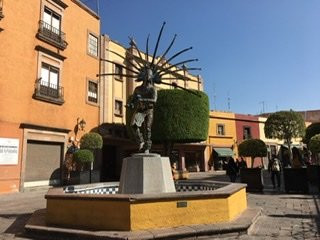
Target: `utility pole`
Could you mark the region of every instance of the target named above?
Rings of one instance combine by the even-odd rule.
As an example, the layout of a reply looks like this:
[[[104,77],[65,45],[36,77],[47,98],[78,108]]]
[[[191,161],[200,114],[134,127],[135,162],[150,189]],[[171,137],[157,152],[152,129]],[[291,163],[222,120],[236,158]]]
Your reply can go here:
[[[213,97],[214,101],[213,99],[214,103],[214,110],[216,111],[217,110],[216,101],[216,93],[215,84],[213,84]]]

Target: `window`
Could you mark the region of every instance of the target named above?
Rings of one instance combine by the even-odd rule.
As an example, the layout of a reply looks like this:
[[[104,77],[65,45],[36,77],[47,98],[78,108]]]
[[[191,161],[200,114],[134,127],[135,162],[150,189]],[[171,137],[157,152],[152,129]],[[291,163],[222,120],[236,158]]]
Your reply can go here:
[[[88,39],[88,53],[93,56],[98,57],[98,37],[97,37],[94,35],[90,33],[89,32]]]
[[[121,65],[117,64],[115,64],[115,74],[119,74],[115,76],[116,78],[121,79],[123,78],[122,74],[123,76],[123,67]]]
[[[61,21],[61,16],[50,9],[46,7],[45,6],[43,18],[44,26],[47,29],[53,32],[58,35],[60,35]]]
[[[61,19],[62,19],[61,15],[57,13],[51,9],[45,6],[43,12],[42,20],[39,23],[39,28],[38,32],[37,37],[42,40],[57,47],[62,50],[66,49],[67,43],[65,40],[65,35],[66,34],[61,31]]]
[[[225,126],[222,124],[217,124],[217,135],[221,135],[221,136],[225,135]]]
[[[244,126],[243,129],[243,138],[244,140],[249,139],[251,139],[251,128],[247,126]]]
[[[60,105],[64,103],[63,96],[63,87],[59,86],[60,69],[59,68],[43,62],[41,64],[40,70],[40,74],[39,78],[36,83],[35,87],[35,91],[34,98],[37,99],[53,103],[58,104]]]
[[[123,112],[123,105],[122,101],[116,100],[115,101],[115,114],[121,116],[122,116]]]
[[[98,85],[97,83],[92,81],[88,81],[88,101],[94,103],[98,103]]]

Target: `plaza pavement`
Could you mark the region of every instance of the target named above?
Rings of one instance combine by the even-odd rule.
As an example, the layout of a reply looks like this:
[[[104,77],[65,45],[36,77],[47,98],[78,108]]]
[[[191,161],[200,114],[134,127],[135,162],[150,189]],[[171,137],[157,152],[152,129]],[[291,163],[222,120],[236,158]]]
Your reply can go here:
[[[264,194],[258,194],[248,193],[248,207],[262,207],[262,214],[257,220],[249,229],[249,234],[240,235],[237,233],[232,233],[207,237],[201,237],[198,239],[258,239],[320,239],[320,220],[319,216],[320,200],[318,195],[285,194],[283,190],[273,190],[270,181],[268,174],[264,174],[265,186]],[[45,208],[46,203],[44,197],[47,190],[38,190],[21,193],[4,194],[0,195],[0,240],[7,239],[24,240],[30,238],[24,237],[24,226],[32,214],[35,210]],[[224,181],[229,181],[224,171],[213,173],[194,173],[190,174],[190,178],[195,179],[208,179]]]

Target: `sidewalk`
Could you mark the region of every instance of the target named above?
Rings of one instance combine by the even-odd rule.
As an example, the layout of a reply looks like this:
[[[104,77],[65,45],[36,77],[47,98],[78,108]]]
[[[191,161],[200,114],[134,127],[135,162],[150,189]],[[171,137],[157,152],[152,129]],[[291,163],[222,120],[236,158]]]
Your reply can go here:
[[[235,233],[209,237],[201,237],[201,239],[279,239],[320,239],[320,220],[319,216],[320,200],[318,195],[293,195],[284,194],[284,191],[277,192],[273,190],[267,175],[265,175],[265,194],[256,194],[248,193],[248,207],[263,207],[263,213],[256,222],[250,229],[249,234],[241,235]],[[12,239],[23,240],[28,238],[23,237],[24,225],[31,215],[35,210],[45,208],[46,204],[44,197],[46,190],[0,195],[0,240],[5,239]],[[207,179],[228,181],[228,178],[223,171],[216,173],[191,173],[189,178],[198,179]]]

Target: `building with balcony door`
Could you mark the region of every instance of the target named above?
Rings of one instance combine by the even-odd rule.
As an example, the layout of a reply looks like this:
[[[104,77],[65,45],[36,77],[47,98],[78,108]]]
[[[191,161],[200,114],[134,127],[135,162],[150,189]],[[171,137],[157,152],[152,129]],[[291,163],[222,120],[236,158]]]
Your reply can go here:
[[[1,64],[0,71],[0,94],[2,98],[0,105],[0,192],[9,192],[23,190],[24,188],[58,184],[61,183],[63,159],[70,139],[79,140],[82,134],[98,126],[99,122],[99,103],[100,97],[96,75],[99,71],[100,33],[100,21],[97,15],[78,0],[35,0],[31,1],[15,0],[0,0],[0,60]],[[86,123],[85,129],[83,123],[80,128],[79,122]]]

